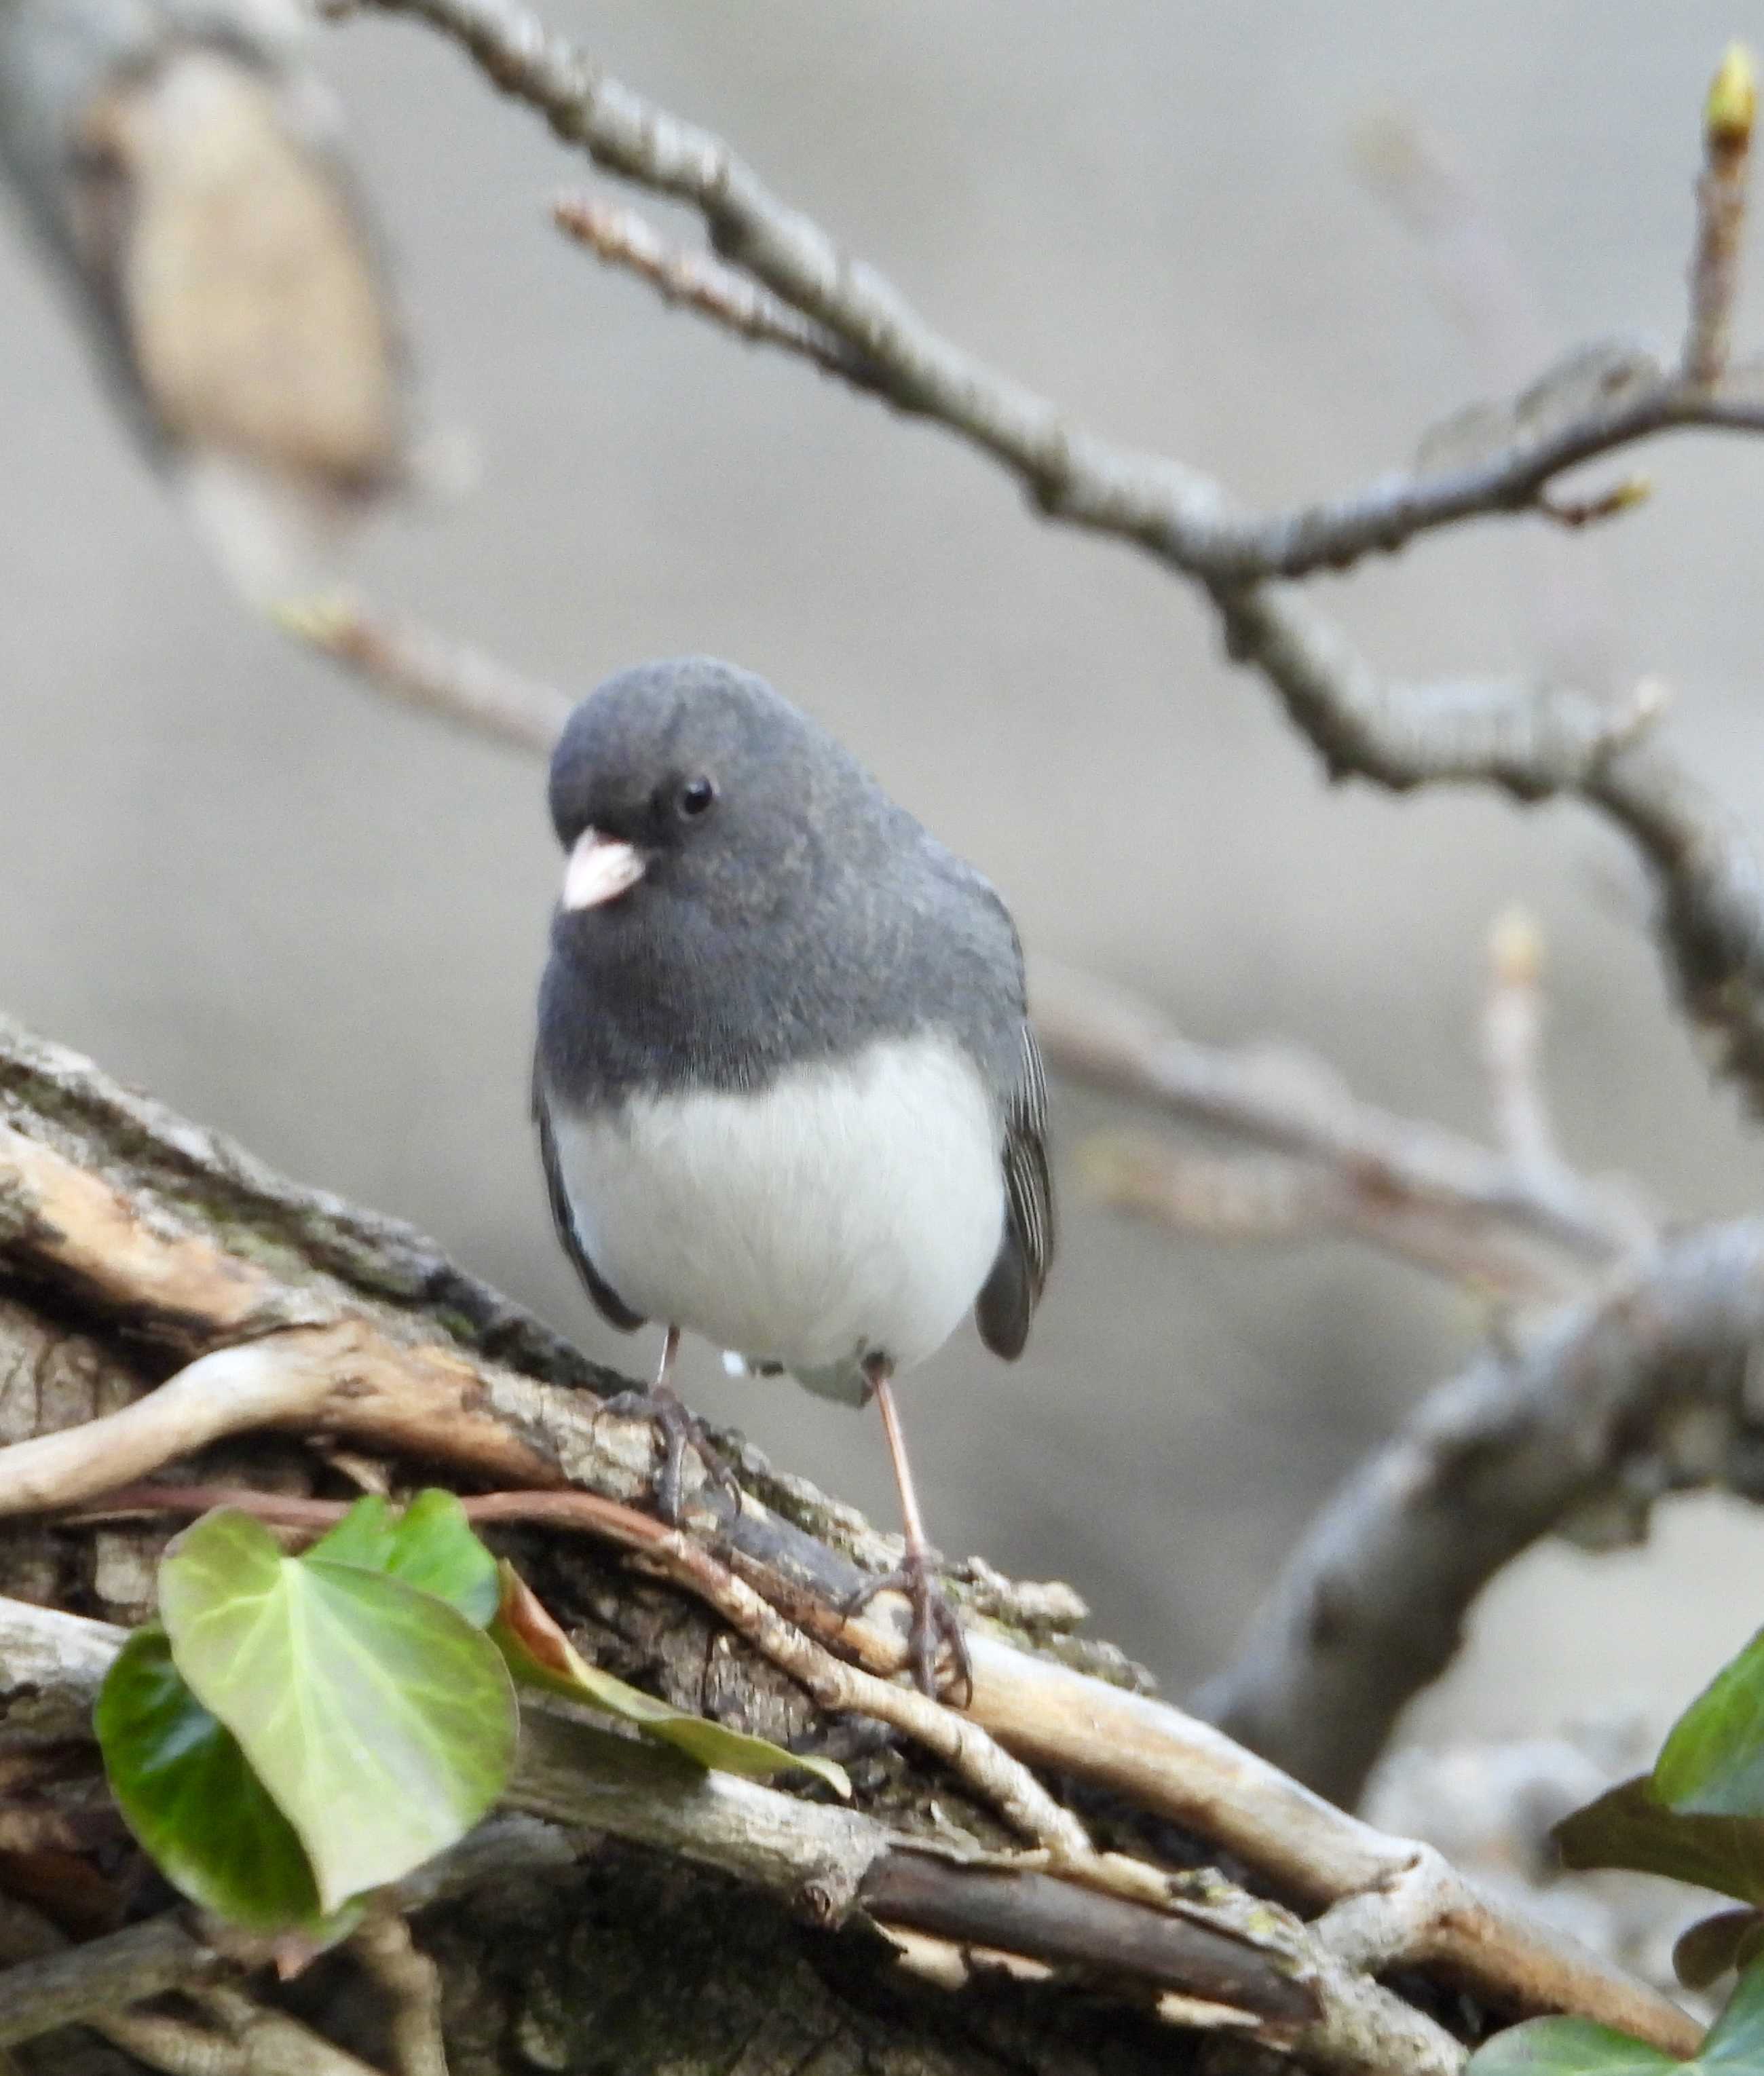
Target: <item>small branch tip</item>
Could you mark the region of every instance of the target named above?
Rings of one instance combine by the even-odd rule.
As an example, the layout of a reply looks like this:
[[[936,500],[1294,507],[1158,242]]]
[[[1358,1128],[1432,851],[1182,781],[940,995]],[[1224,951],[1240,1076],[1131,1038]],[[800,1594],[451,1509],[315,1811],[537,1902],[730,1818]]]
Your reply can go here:
[[[1748,46],[1737,40],[1730,44],[1711,83],[1704,109],[1705,148],[1712,159],[1745,151],[1750,147],[1758,102],[1756,64]]]
[[[1489,953],[1493,979],[1498,986],[1507,988],[1534,988],[1540,982],[1543,966],[1545,946],[1542,931],[1532,913],[1517,904],[1500,912],[1492,926],[1489,940]]]

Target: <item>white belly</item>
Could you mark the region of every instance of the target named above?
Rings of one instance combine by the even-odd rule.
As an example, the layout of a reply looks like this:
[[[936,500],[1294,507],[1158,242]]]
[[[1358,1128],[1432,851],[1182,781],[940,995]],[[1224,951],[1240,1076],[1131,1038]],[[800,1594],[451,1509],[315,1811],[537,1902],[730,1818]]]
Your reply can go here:
[[[998,1251],[1004,1215],[999,1125],[977,1069],[948,1040],[924,1037],[878,1042],[853,1065],[794,1069],[762,1094],[703,1094],[633,1099],[616,1113],[587,1120],[553,1111],[559,1158],[579,1235],[590,1258],[620,1298],[650,1318],[691,1330],[753,1361],[778,1361],[815,1387],[845,1397],[861,1392],[857,1365],[867,1351],[883,1352],[903,1370],[933,1352],[972,1306]]]

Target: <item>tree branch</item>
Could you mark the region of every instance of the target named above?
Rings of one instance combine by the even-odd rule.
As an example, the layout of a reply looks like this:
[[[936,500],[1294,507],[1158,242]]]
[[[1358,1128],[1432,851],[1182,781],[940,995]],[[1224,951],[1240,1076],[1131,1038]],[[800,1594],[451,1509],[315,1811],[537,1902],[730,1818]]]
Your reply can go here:
[[[353,598],[335,596],[277,607],[272,617],[286,634],[342,666],[376,691],[456,725],[548,758],[571,709],[571,700],[549,685],[528,680],[475,650],[452,644],[414,623],[376,614]]]
[[[1285,1048],[1213,1048],[1181,1036],[1150,1007],[1106,985],[1044,961],[1032,969],[1034,1016],[1048,1063],[1073,1078],[1153,1105],[1178,1122],[1280,1156],[1328,1185],[1328,1194],[1297,1202],[1376,1244],[1516,1295],[1561,1297],[1578,1293],[1649,1239],[1649,1227],[1633,1206],[1561,1166],[1488,1148],[1430,1123],[1401,1118],[1357,1100],[1323,1062]],[[1126,1193],[1136,1205],[1159,1186],[1156,1170],[1119,1165],[1111,1177],[1106,1153],[1100,1165],[1105,1194]]]
[[[1691,316],[1681,363],[1684,381],[1705,388],[1718,382],[1728,363],[1731,320],[1737,291],[1756,100],[1756,81],[1752,60],[1742,45],[1731,45],[1710,89],[1704,114],[1704,168],[1698,185],[1698,235],[1690,274]]]
[[[1467,1613],[1491,1576],[1544,1534],[1576,1525],[1589,1538],[1639,1540],[1653,1500],[1668,1491],[1713,1483],[1760,1498],[1758,1412],[1745,1395],[1748,1367],[1764,1339],[1764,1222],[1746,1221],[1675,1236],[1603,1293],[1552,1313],[1517,1352],[1491,1349],[1431,1396],[1329,1503],[1290,1560],[1234,1664],[1196,1699],[1201,1713],[1337,1798],[1354,1800],[1404,1704],[1442,1671],[1460,1646]]]
[[[1179,1879],[1128,1863],[1099,1861],[1060,1874],[1003,1861],[964,1861],[852,1812],[804,1802],[737,1776],[702,1773],[672,1754],[539,1710],[529,1713],[511,1803],[574,1828],[587,1827],[699,1860],[766,1889],[826,1925],[862,1916],[1025,1958],[1094,1984],[1099,1974],[1119,1987],[1156,1986],[1249,2016],[1255,2036],[1346,2076],[1378,2076],[1383,2044],[1401,2040],[1412,2051],[1403,2064],[1429,2076],[1457,2076],[1464,2051],[1441,2029],[1343,1965],[1289,1914],[1218,1883],[1204,1900],[1185,1895]],[[57,1965],[27,1964],[0,1978],[0,2043],[90,2015],[120,1997],[154,1995],[201,1962],[201,1949],[189,1934],[163,1919],[75,1950]],[[64,1617],[0,1601],[0,1667],[17,1635],[39,1649]]]
[[[623,1388],[403,1228],[293,1187],[217,1138],[110,1086],[87,1062],[0,1026],[0,1273],[137,1349],[168,1349],[185,1360],[184,1386],[204,1360],[280,1349],[295,1379],[301,1432],[346,1435],[415,1467],[449,1463],[469,1478],[499,1477],[514,1463],[539,1469],[522,1482],[572,1487],[625,1503],[647,1488],[651,1441],[645,1423],[597,1419],[592,1390]],[[1263,1871],[1286,1894],[1316,1903],[1415,1884],[1437,1856],[1356,1821],[1204,1724],[1023,1648],[970,1618],[975,1688],[969,1720],[1027,1764],[1105,1785],[1143,1810],[1175,1818]],[[863,1576],[845,1555],[781,1517],[764,1492],[874,1564],[888,1564],[894,1547],[849,1516],[737,1456],[747,1487],[740,1513],[720,1523],[728,1555],[718,1560],[639,1516],[625,1541],[670,1561],[672,1576],[697,1595],[725,1571],[762,1587],[789,1625],[886,1677],[899,1671],[904,1651],[899,1628],[846,1619],[837,1605]],[[1388,1964],[1431,1966],[1511,2007],[1577,2010],[1667,2045],[1695,2037],[1683,2015],[1621,1974],[1526,1920],[1499,1912],[1440,1864],[1426,1892],[1450,1902],[1412,1915]],[[0,1450],[0,1488],[44,1498],[39,1443]],[[578,1509],[599,1535],[618,1518],[603,1507]],[[734,1611],[737,1600],[718,1584],[715,1605]],[[314,1405],[319,1370],[331,1387]]]
[[[1233,515],[1217,484],[1167,458],[1112,446],[1072,422],[1048,401],[968,355],[928,326],[875,270],[843,253],[819,224],[778,201],[723,139],[661,109],[596,67],[512,0],[366,0],[384,11],[416,15],[461,42],[499,88],[526,102],[604,170],[699,210],[720,261],[862,359],[861,387],[953,432],[1010,469],[1044,515],[1135,543],[1205,587],[1222,621],[1230,654],[1264,675],[1334,775],[1359,774],[1396,789],[1443,780],[1496,784],[1527,802],[1571,793],[1602,812],[1628,834],[1659,879],[1662,938],[1690,1013],[1720,1037],[1722,1066],[1764,1105],[1764,915],[1757,862],[1725,818],[1662,750],[1643,757],[1636,740],[1654,715],[1650,700],[1617,713],[1572,691],[1472,682],[1408,687],[1386,683],[1334,629],[1271,580],[1336,567],[1476,516],[1543,508],[1545,492],[1566,470],[1665,430],[1691,426],[1764,430],[1764,365],[1737,365],[1700,381],[1631,347],[1579,349],[1507,409],[1481,413],[1483,454],[1454,468],[1384,479],[1366,490],[1268,520]],[[692,308],[726,322],[718,295],[692,297]]]

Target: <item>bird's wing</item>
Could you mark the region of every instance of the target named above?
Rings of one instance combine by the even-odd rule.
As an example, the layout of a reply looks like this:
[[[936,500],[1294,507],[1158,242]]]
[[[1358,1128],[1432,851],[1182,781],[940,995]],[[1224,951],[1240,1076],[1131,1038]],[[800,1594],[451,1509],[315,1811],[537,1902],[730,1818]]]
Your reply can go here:
[[[982,1338],[989,1349],[1008,1360],[1017,1357],[1026,1343],[1031,1318],[1042,1293],[1055,1246],[1055,1223],[1052,1185],[1046,1149],[1046,1086],[1042,1063],[1032,1028],[1023,1023],[1021,1069],[1007,1103],[1003,1167],[1007,1203],[1004,1234],[997,1260],[977,1302],[976,1316]]]
[[[546,1100],[536,1061],[533,1081],[532,1111],[538,1130],[542,1160],[552,1218],[560,1244],[576,1268],[596,1309],[610,1324],[624,1332],[633,1331],[646,1323],[643,1316],[625,1304],[597,1270],[582,1241],[564,1179]]]

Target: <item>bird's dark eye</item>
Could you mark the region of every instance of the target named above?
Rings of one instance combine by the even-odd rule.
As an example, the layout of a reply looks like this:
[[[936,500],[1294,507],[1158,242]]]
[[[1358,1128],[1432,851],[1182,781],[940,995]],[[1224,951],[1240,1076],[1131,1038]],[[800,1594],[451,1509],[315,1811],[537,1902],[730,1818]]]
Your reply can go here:
[[[710,808],[717,797],[717,789],[714,781],[707,776],[700,776],[686,782],[679,789],[676,799],[677,812],[683,819],[693,820],[702,817]]]

